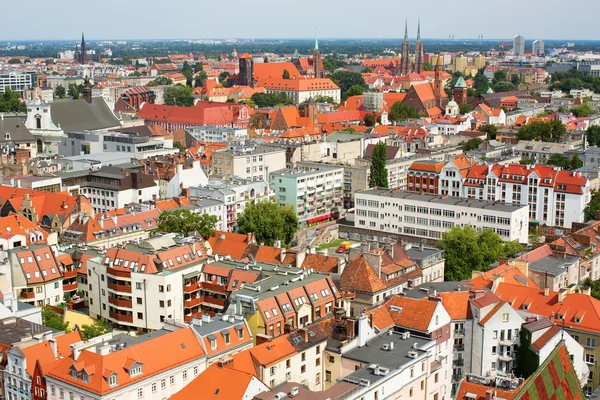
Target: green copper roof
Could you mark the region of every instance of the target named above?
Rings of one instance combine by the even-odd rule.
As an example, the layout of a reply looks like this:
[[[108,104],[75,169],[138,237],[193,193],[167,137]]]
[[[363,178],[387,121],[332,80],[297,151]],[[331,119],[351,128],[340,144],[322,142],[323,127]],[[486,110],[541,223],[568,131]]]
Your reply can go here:
[[[486,93],[487,94],[493,94],[494,92],[492,88],[490,87],[489,87]]]
[[[314,50],[319,50],[318,39],[318,28],[317,26],[315,33],[315,45]]]
[[[457,81],[454,87],[455,88],[467,88],[466,82],[462,76],[460,76]]]
[[[300,56],[297,49],[295,49],[295,52],[293,54],[292,59],[296,59],[300,58]]]

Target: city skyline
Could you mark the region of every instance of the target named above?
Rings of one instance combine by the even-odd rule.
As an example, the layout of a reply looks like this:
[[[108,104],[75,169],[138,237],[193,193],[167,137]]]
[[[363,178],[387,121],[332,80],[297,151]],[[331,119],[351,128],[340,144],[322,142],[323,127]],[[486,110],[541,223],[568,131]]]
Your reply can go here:
[[[589,27],[593,22],[593,13],[580,13],[581,8],[564,8],[558,0],[521,2],[510,0],[502,4],[506,10],[520,10],[513,13],[498,13],[497,7],[490,4],[477,4],[480,15],[460,8],[456,5],[434,0],[426,8],[416,4],[401,5],[390,0],[385,0],[372,7],[373,18],[363,18],[365,5],[355,0],[348,0],[343,3],[336,1],[324,3],[313,0],[306,0],[301,7],[295,7],[293,15],[276,0],[260,0],[255,7],[247,7],[247,3],[236,0],[230,1],[228,9],[241,11],[227,16],[222,7],[215,3],[206,4],[196,13],[192,12],[167,18],[156,9],[162,4],[155,0],[122,2],[107,0],[105,9],[111,10],[111,18],[122,19],[122,23],[110,24],[90,24],[89,20],[102,19],[102,15],[92,15],[73,0],[64,0],[64,7],[47,9],[44,13],[30,13],[24,30],[21,20],[7,19],[0,28],[0,41],[32,40],[70,40],[76,32],[85,31],[88,40],[202,39],[219,38],[261,39],[266,38],[293,39],[308,38],[314,34],[314,26],[319,25],[319,37],[331,39],[357,38],[388,39],[402,38],[404,30],[404,18],[408,17],[410,38],[416,37],[417,17],[422,17],[422,38],[427,39],[442,39],[454,35],[455,39],[476,39],[481,35],[485,38],[511,38],[520,33],[528,40],[540,39],[551,40],[595,40]],[[126,23],[128,15],[139,14],[142,9],[145,24],[136,24],[135,34]],[[20,11],[15,3],[8,3],[6,15],[15,15]],[[577,25],[547,23],[556,19],[565,20],[578,20]],[[40,0],[31,0],[32,9],[43,9],[47,5]],[[188,0],[183,0],[173,7],[189,8],[195,5]],[[384,9],[388,23],[381,23],[381,13]],[[70,21],[67,25],[48,21]],[[536,23],[532,23],[530,15],[536,15]],[[493,25],[489,16],[493,16]]]

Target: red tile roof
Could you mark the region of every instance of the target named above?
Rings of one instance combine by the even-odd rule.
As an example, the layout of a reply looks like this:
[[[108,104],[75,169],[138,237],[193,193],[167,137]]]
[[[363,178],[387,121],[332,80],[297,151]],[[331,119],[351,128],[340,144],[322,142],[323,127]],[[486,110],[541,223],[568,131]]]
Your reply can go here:
[[[256,379],[252,374],[234,369],[221,367],[217,364],[212,364],[208,369],[203,372],[185,387],[174,395],[170,397],[172,400],[203,399],[221,399],[225,400],[234,399],[243,399],[253,378]]]
[[[384,304],[389,311],[390,315],[396,325],[406,328],[416,330],[422,332],[428,332],[428,328],[433,317],[436,308],[439,303],[428,298],[419,300],[398,296],[394,296]]]

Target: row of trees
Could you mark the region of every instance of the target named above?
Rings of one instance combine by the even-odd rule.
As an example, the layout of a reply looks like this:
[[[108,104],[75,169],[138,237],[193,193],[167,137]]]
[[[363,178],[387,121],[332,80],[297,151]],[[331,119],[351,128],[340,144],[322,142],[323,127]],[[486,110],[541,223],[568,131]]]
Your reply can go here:
[[[0,112],[26,112],[26,106],[21,100],[20,94],[8,88],[4,92],[0,94]]]
[[[280,92],[278,93],[254,93],[251,98],[251,99],[255,105],[261,108],[266,107],[270,107],[290,105],[294,105],[295,101],[287,96],[284,92]]]

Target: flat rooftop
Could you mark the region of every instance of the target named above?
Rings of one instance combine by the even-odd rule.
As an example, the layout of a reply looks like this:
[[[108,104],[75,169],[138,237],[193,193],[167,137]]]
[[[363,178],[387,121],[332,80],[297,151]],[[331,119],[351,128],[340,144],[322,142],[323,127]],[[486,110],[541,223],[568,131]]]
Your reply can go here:
[[[364,194],[369,195],[402,199],[419,202],[425,202],[433,204],[447,205],[471,208],[488,209],[495,211],[508,212],[512,212],[529,207],[525,205],[514,205],[491,201],[475,199],[469,199],[454,197],[426,194],[415,193],[401,190],[379,189],[368,189],[370,190],[357,191],[356,195]]]
[[[303,177],[315,175],[322,175],[323,173],[332,172],[338,170],[343,170],[342,166],[337,167],[333,167],[326,166],[328,167],[322,167],[306,169],[286,169],[275,171],[270,173],[271,176],[283,176],[290,177],[288,176],[299,177]]]
[[[568,266],[575,264],[579,259],[579,257],[567,254],[564,258],[553,256],[549,256],[533,262],[529,262],[529,270],[542,273],[546,273],[556,276],[560,275],[562,273],[567,272]]]
[[[9,317],[0,320],[0,342],[9,345],[17,344],[24,339],[30,339],[34,336],[49,332],[58,333],[57,331],[45,326],[28,321],[20,318]]]

